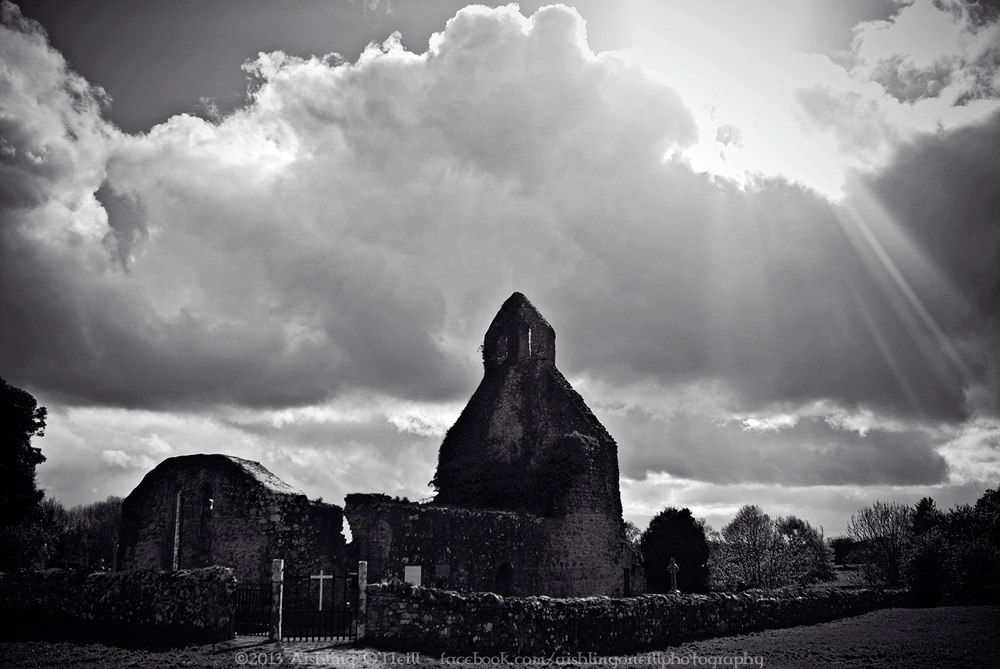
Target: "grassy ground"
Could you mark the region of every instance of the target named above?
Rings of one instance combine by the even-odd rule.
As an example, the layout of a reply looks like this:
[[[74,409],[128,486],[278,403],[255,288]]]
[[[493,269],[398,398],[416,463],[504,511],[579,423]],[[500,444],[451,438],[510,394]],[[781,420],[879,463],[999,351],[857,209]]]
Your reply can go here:
[[[633,657],[632,662],[640,666],[733,666],[738,657],[744,666],[821,669],[832,668],[890,667],[903,669],[932,668],[995,669],[1000,666],[1000,606],[920,608],[916,609],[888,609],[822,624],[768,631],[688,643]],[[240,637],[232,641],[172,650],[137,650],[99,644],[75,642],[10,641],[0,642],[0,667],[12,669],[50,667],[79,667],[93,669],[132,667],[139,669],[288,666],[333,666],[351,669],[384,668],[420,664],[428,669],[455,666],[451,659],[399,653],[385,653],[359,647],[333,646],[322,643],[268,643],[254,637]],[[565,662],[545,657],[544,666],[565,666]],[[581,658],[587,661],[571,663],[576,666],[603,662],[593,658]]]

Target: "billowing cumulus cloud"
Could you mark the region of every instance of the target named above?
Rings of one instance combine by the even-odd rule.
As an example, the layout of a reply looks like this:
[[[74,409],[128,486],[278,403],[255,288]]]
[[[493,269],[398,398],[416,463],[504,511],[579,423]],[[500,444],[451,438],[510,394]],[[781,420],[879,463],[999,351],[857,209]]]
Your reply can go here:
[[[201,449],[221,434],[244,456],[256,456],[303,487],[346,486],[334,473],[393,490],[425,490],[440,434],[481,377],[476,348],[494,312],[513,289],[526,293],[557,329],[559,367],[584,390],[621,445],[623,473],[637,480],[652,471],[714,484],[935,485],[947,481],[963,451],[952,430],[972,417],[995,417],[997,380],[995,296],[997,288],[996,142],[1000,116],[981,115],[938,132],[901,125],[895,111],[939,100],[985,52],[968,47],[969,59],[910,62],[856,45],[858,63],[871,63],[860,86],[857,71],[839,70],[839,87],[814,82],[793,96],[804,128],[831,135],[845,155],[874,151],[887,166],[850,177],[839,200],[776,173],[737,183],[692,165],[691,152],[704,138],[696,112],[666,77],[654,78],[627,53],[592,53],[576,11],[556,5],[525,18],[514,7],[462,9],[421,55],[407,52],[396,38],[366,51],[356,63],[264,53],[246,66],[257,84],[247,106],[215,122],[180,114],[140,135],[123,134],[101,118],[102,95],[73,73],[37,30],[6,5],[3,37],[0,247],[0,365],[5,377],[67,404],[220,413],[184,447],[158,432],[175,454]],[[95,454],[116,477],[160,456],[147,430],[148,443],[102,446]],[[709,138],[730,151],[751,150],[755,138],[746,125],[722,119]],[[360,419],[346,410],[359,396],[380,399]],[[694,404],[663,404],[688,394]]]
[[[869,77],[883,86],[886,92],[901,102],[913,103],[925,98],[945,98],[961,105],[982,98],[996,98],[1000,91],[1000,27],[992,14],[981,5],[954,0],[944,1],[918,0],[904,6],[891,20],[863,23],[856,29],[853,70],[857,75]]]

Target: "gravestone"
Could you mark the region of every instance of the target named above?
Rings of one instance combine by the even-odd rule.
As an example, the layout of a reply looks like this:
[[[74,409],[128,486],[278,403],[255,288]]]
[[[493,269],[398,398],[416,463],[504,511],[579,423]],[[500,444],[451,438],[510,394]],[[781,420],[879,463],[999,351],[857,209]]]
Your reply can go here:
[[[420,565],[408,565],[404,567],[404,582],[414,585],[419,586],[421,585],[422,570]]]

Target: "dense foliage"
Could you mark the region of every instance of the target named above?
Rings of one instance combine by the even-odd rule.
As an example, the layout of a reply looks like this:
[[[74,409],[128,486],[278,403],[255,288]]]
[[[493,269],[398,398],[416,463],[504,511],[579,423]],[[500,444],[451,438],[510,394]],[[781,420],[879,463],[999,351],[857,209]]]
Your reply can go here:
[[[44,493],[36,487],[35,467],[46,460],[39,449],[31,446],[32,436],[43,436],[47,412],[44,407],[38,407],[35,398],[27,392],[9,384],[0,377],[0,530],[5,530],[36,519],[38,508]]]
[[[23,568],[72,567],[87,570],[113,568],[119,536],[122,498],[113,496],[102,501],[74,507],[68,510],[57,500],[47,498],[39,505],[37,517],[33,522],[21,524],[0,532],[0,572]]]
[[[877,587],[909,587],[920,604],[934,604],[947,597],[958,603],[1000,602],[1000,488],[988,490],[974,505],[960,505],[947,512],[939,511],[931,498],[923,498],[913,509],[894,503],[877,503],[856,513],[849,527],[855,546],[849,558],[860,563],[862,576],[871,585]]]

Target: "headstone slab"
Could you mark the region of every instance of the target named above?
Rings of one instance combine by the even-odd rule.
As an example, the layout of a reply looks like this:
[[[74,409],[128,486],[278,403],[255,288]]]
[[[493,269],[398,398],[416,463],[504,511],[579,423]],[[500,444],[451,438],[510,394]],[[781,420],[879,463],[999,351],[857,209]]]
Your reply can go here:
[[[419,586],[421,585],[422,573],[422,568],[418,565],[408,565],[404,567],[404,582],[414,585]]]

